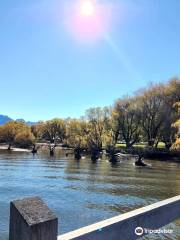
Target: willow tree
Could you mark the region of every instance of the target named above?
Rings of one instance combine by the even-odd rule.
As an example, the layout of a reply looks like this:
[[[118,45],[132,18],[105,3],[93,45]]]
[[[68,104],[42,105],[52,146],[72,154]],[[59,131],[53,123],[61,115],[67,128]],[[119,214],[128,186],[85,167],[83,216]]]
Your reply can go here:
[[[76,160],[81,158],[81,154],[82,150],[83,150],[87,148],[87,136],[89,132],[88,127],[88,125],[86,121],[82,120],[73,119],[69,119],[67,122],[66,140],[66,141],[69,146],[74,148],[74,152]]]
[[[119,138],[119,133],[118,124],[115,118],[116,112],[115,114],[114,109],[110,109],[110,115],[106,122],[105,127],[103,138],[103,145],[105,146],[106,150],[110,148],[115,148]]]
[[[172,145],[175,140],[176,129],[173,127],[173,123],[177,121],[178,119],[178,112],[175,106],[176,106],[175,103],[179,101],[180,101],[180,79],[176,78],[172,78],[168,83],[164,84],[163,89],[164,87],[164,107],[163,105],[164,110],[164,114],[162,115],[163,119],[163,121],[159,131],[159,137],[160,141],[164,142],[167,149],[169,149]]]
[[[21,147],[27,147],[31,146],[34,140],[34,137],[29,126],[28,127],[25,123],[16,121],[11,121],[0,127],[0,135],[1,141],[7,143],[8,145],[8,150],[10,150],[12,145],[15,145]]]
[[[172,145],[172,149],[175,150],[176,150],[180,151],[180,101],[176,103],[175,106],[177,109],[178,114],[179,118],[178,119],[173,125],[174,129],[175,127],[177,131],[176,134],[176,140],[174,144]]]
[[[168,105],[168,102],[171,107],[174,105],[174,104],[179,102],[180,100],[180,78],[173,78],[168,81],[169,82],[165,85],[166,91],[166,99],[165,99],[167,103]]]
[[[165,145],[166,149],[170,149],[170,148],[174,142],[175,141],[176,133],[176,129],[174,125],[173,127],[173,123],[174,123],[176,119],[176,115],[172,112],[170,112],[164,120],[160,129],[158,137],[160,141],[162,141]],[[168,113],[168,108],[167,111]]]
[[[62,119],[55,118],[55,119],[50,120],[43,123],[42,122],[40,128],[42,140],[43,139],[50,141],[50,143],[54,143],[54,142],[58,141],[62,143],[66,136],[66,125],[64,120]]]
[[[31,131],[33,134],[36,140],[43,138],[42,137],[43,132],[44,122],[42,121],[40,121],[34,125],[31,126]]]
[[[29,127],[27,128],[25,128],[19,131],[16,135],[14,142],[17,147],[26,148],[28,148],[32,146],[33,144],[34,146],[34,142],[35,138],[31,131]]]
[[[140,126],[140,115],[138,103],[137,99],[132,97],[127,97],[122,99],[117,100],[114,107],[113,116],[114,118],[116,131],[115,132],[117,137],[117,133],[125,142],[127,148],[132,147],[135,143],[139,141],[141,129]]]
[[[88,129],[89,129],[87,137],[88,144],[88,148],[91,154],[93,159],[99,158],[98,157],[99,153],[102,149],[103,145],[103,140],[106,133],[106,130],[107,124],[109,120],[109,108],[105,107],[106,108],[91,108],[86,111],[86,119],[88,122]]]
[[[139,96],[139,106],[141,110],[141,125],[144,132],[145,140],[147,140],[149,146],[154,147],[152,146],[157,146],[158,142],[158,136],[162,125],[166,116],[166,110],[164,106],[165,91],[164,86],[165,85],[160,84],[159,85],[155,85],[141,92]]]

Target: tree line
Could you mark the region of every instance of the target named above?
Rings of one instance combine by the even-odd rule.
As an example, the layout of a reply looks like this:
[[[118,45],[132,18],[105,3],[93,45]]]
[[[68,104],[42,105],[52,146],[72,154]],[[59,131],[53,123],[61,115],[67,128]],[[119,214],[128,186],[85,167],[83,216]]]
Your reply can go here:
[[[79,119],[70,119],[72,118],[62,119],[57,118],[47,121],[41,121],[31,127],[22,122],[12,121],[0,127],[0,142],[7,143],[10,149],[13,144],[20,147],[29,147],[39,141],[46,141],[50,143],[60,143],[66,146],[72,147],[77,155],[83,150],[89,151],[95,158],[104,147],[108,151],[113,152],[117,145],[120,142],[125,144],[127,148],[131,148],[138,143],[144,143],[151,148],[157,148],[159,142],[163,142],[166,149],[171,149],[180,150],[180,78],[175,78],[164,84],[150,84],[147,88],[139,90],[132,96],[125,96],[116,100],[112,106],[101,108],[91,108],[87,110],[84,116]]]

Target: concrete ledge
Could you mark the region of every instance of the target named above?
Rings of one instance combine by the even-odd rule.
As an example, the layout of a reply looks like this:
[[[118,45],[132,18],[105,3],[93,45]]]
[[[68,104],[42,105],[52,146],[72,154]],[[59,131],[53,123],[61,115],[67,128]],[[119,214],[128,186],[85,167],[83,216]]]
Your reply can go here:
[[[10,207],[10,223],[9,240],[57,240],[58,226],[58,220],[54,213],[50,210],[46,204],[38,197],[34,197],[32,198],[28,198],[11,202]]]
[[[128,240],[137,239],[137,235],[135,233],[135,228],[140,227],[150,229],[157,229],[162,227],[179,218],[180,218],[180,195],[175,197],[158,202],[124,214],[102,221],[79,229],[62,235],[58,236],[58,240],[115,240],[120,239],[124,240],[124,239]]]

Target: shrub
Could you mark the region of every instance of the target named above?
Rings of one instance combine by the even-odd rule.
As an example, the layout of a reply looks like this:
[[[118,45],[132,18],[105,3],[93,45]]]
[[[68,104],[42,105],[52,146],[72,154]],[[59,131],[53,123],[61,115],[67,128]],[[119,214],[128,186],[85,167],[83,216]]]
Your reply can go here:
[[[15,140],[15,142],[14,142],[17,147],[24,148],[30,148],[28,147],[32,146],[33,142],[34,142],[34,138],[33,134],[29,131],[22,131],[24,132],[20,132],[16,135]]]

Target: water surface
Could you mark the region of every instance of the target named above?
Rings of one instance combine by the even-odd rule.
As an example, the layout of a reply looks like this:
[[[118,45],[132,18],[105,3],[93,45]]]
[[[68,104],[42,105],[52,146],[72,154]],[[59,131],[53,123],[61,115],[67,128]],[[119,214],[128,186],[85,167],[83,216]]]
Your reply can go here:
[[[115,165],[110,164],[106,159],[93,163],[88,158],[77,161],[70,157],[65,157],[65,152],[57,153],[56,157],[50,158],[46,152],[42,152],[34,156],[29,153],[12,153],[10,154],[5,151],[1,151],[0,156],[0,240],[8,240],[9,210],[9,204],[11,200],[32,196],[40,196],[56,214],[59,218],[59,233],[63,233],[109,218],[164,199],[180,194],[180,164],[171,162],[147,161],[152,164],[152,169],[138,168],[133,165],[133,159],[123,161]],[[173,229],[173,233],[171,236],[167,235],[161,236],[158,235],[146,237],[145,239],[177,239],[180,234],[180,221],[173,222],[167,227]]]

